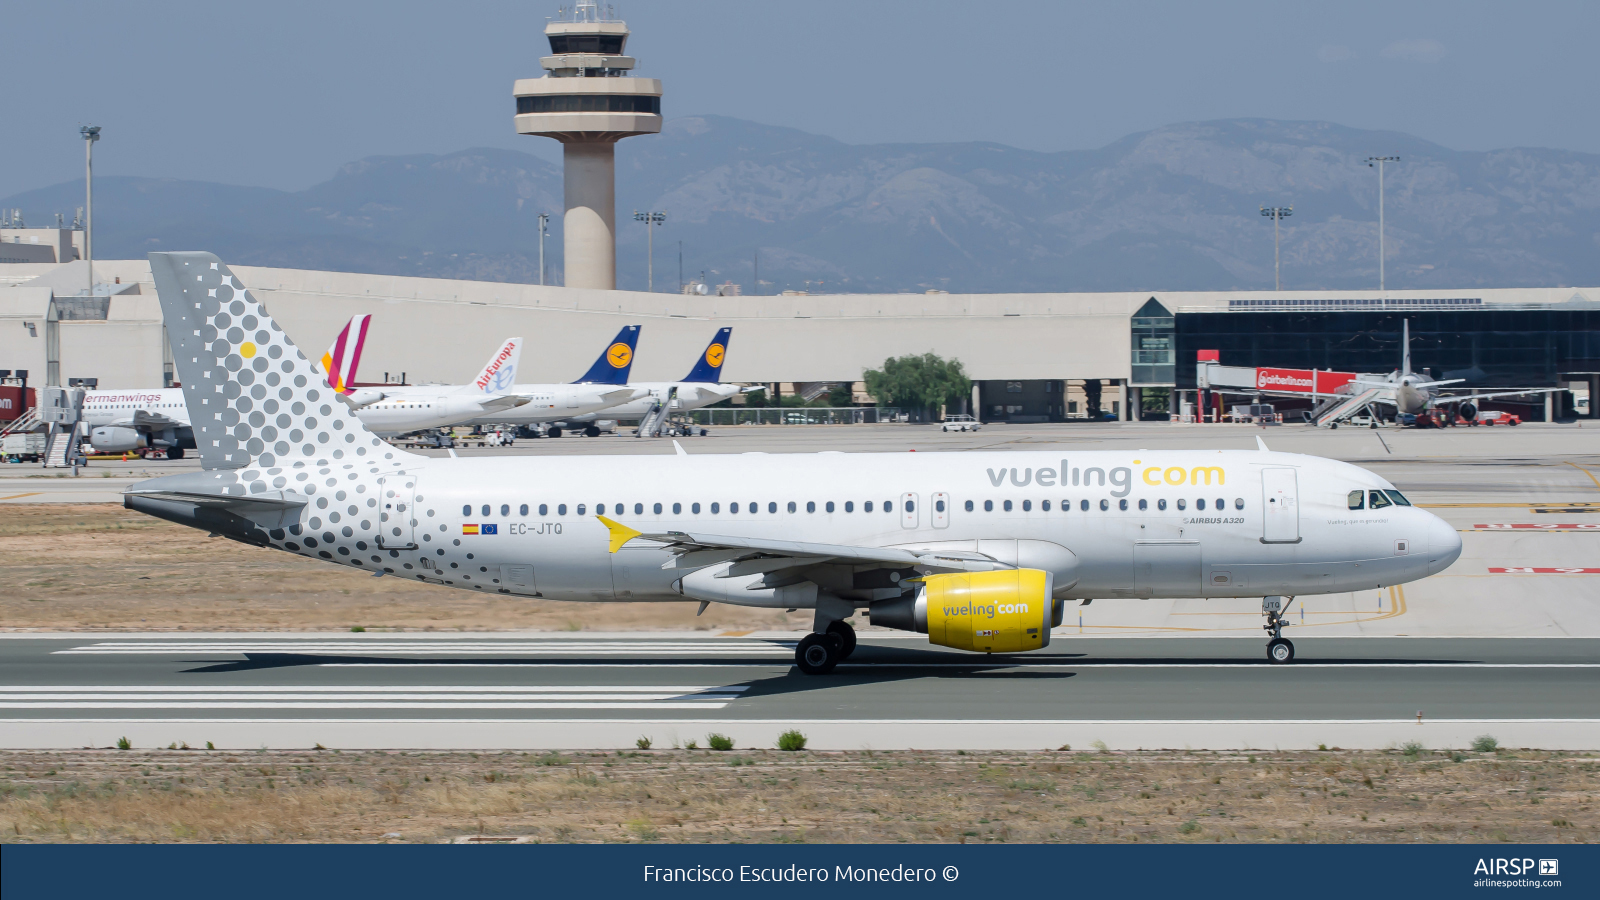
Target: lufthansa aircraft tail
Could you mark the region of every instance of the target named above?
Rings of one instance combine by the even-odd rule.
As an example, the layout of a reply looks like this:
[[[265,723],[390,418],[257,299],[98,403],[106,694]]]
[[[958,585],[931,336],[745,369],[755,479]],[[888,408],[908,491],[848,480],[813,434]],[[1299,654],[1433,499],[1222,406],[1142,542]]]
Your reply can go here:
[[[695,365],[682,381],[693,383],[719,383],[721,370],[723,366],[731,334],[731,327],[722,327],[715,335]]]
[[[506,340],[495,352],[473,380],[459,389],[459,392],[495,394],[510,390],[515,381],[515,376],[519,360],[522,341],[522,337],[514,337]]]
[[[371,316],[367,314],[354,315],[336,338],[321,361],[328,386],[338,393],[349,395],[354,393],[358,367]]]
[[[621,329],[613,340],[585,374],[574,383],[586,383],[623,385],[627,383],[641,326],[631,325]]]
[[[275,491],[315,492],[322,483],[356,477],[346,470],[392,471],[419,459],[390,446],[371,433],[329,386],[325,374],[295,346],[262,306],[215,255],[203,252],[150,253],[152,272],[204,470],[247,470],[226,476],[226,483],[205,482],[209,488],[244,497]],[[309,481],[308,471],[321,473]]]

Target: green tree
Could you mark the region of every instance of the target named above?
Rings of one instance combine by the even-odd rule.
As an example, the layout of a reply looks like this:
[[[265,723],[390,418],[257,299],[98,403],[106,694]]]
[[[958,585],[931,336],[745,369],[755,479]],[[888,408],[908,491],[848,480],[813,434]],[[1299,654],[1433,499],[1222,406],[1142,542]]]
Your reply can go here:
[[[938,406],[955,407],[971,396],[971,382],[959,360],[946,360],[930,352],[921,355],[886,359],[882,370],[867,370],[864,375],[867,391],[881,403],[904,408],[931,420]]]

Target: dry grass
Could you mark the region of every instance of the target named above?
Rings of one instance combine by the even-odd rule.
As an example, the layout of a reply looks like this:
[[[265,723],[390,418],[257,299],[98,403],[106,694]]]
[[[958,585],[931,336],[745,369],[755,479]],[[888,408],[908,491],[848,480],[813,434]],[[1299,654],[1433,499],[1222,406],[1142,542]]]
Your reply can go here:
[[[0,506],[0,574],[8,585],[0,595],[0,622],[5,630],[122,631],[346,630],[355,626],[376,630],[443,631],[715,630],[800,627],[810,622],[775,611],[717,605],[697,619],[693,603],[571,603],[492,596],[383,578],[277,551],[250,547],[107,504],[17,504]]]
[[[530,835],[549,842],[1588,842],[1596,840],[1595,792],[1600,756],[1522,751],[1481,754],[1326,752],[1231,755],[1170,753],[1036,753],[689,751],[530,753],[267,751],[259,752],[135,751],[0,752],[0,839],[7,841],[377,841],[395,833],[404,841],[427,842],[476,833]]]

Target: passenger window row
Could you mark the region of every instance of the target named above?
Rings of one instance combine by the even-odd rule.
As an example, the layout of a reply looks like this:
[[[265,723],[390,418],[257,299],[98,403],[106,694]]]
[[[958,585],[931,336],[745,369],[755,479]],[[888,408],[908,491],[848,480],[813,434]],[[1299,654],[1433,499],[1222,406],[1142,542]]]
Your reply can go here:
[[[725,506],[728,514],[758,514],[762,512],[762,504],[758,502],[732,502]],[[628,505],[623,503],[596,503],[593,508],[596,515],[628,515]],[[852,500],[837,504],[833,501],[826,501],[820,504],[821,511],[832,513],[840,508],[847,513],[856,512],[856,504]],[[493,504],[482,504],[479,508],[480,517],[491,517],[496,513]],[[789,501],[781,508],[790,513],[800,512],[802,505],[795,501]],[[500,504],[497,511],[501,517],[510,517],[513,513],[511,504]],[[551,515],[551,505],[542,503],[537,505],[537,514],[542,517]],[[646,515],[646,503],[633,503],[632,515]],[[803,505],[804,512],[816,513],[820,505],[815,501],[806,501]],[[662,502],[650,505],[650,512],[655,515],[665,514],[666,508]],[[723,504],[711,501],[708,505],[709,514],[723,513]],[[883,513],[895,512],[895,501],[883,501],[880,508]],[[765,513],[776,514],[781,510],[778,502],[767,502]],[[568,504],[555,504],[555,515],[564,516],[569,512]],[[691,514],[702,514],[702,503],[694,502],[687,505]],[[680,516],[684,511],[684,503],[672,503],[671,514]],[[518,506],[518,515],[525,517],[530,515],[531,506],[525,503]],[[861,512],[870,513],[875,509],[874,500],[861,503]],[[575,513],[580,516],[588,514],[588,504],[575,504]],[[473,504],[463,504],[462,516],[474,517]],[[915,501],[904,501],[901,505],[907,513],[915,510]],[[943,501],[938,501],[939,510],[943,512]]]
[[[1227,509],[1226,498],[1215,498],[1213,509],[1220,512]],[[1136,502],[1138,511],[1148,511],[1151,507],[1151,501],[1139,498]],[[995,501],[985,499],[982,503],[983,512],[993,512],[996,507]],[[1012,500],[1000,501],[1000,510],[1007,512],[1013,511],[1015,506]],[[1168,509],[1168,500],[1158,499],[1153,502],[1156,510],[1163,511]],[[1195,499],[1195,510],[1206,511],[1208,502],[1205,498]],[[1108,499],[1099,499],[1098,510],[1110,511],[1112,501]],[[1021,500],[1020,509],[1025,513],[1033,510],[1033,500]],[[1116,501],[1118,510],[1130,510],[1130,500],[1120,499]],[[1039,509],[1044,512],[1052,511],[1052,501],[1044,500],[1039,502]],[[1084,499],[1079,501],[1079,511],[1090,511],[1092,501]],[[1183,511],[1189,507],[1186,499],[1176,499],[1176,510]],[[1072,510],[1072,500],[1062,500],[1059,507],[1063,512]],[[1235,510],[1245,509],[1245,499],[1235,498],[1233,502]],[[964,507],[967,512],[975,511],[975,501],[967,500]]]

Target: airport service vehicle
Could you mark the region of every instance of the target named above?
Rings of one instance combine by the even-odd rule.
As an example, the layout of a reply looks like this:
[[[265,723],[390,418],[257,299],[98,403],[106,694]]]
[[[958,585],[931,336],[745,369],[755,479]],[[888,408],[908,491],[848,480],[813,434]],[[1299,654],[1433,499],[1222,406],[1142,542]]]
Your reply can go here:
[[[0,459],[8,463],[37,462],[43,458],[46,451],[46,434],[34,432],[19,432],[6,435],[0,441]]]
[[[981,423],[974,417],[970,415],[959,415],[947,415],[940,429],[944,432],[975,432],[981,429]]]
[[[388,446],[343,405],[226,267],[209,253],[151,253],[152,268],[176,363],[194,418],[203,471],[140,481],[124,492],[125,507],[241,542],[459,590],[575,601],[680,601],[813,610],[813,630],[796,647],[796,664],[806,674],[826,673],[856,646],[849,618],[864,609],[872,623],[925,634],[934,645],[986,653],[1010,653],[1046,647],[1068,601],[1156,597],[1261,598],[1271,662],[1290,663],[1295,649],[1282,635],[1295,596],[1374,589],[1435,575],[1457,560],[1462,544],[1453,526],[1412,505],[1382,477],[1350,464],[1296,454],[1256,450],[690,455],[425,458]],[[236,340],[212,326],[220,316],[256,316],[262,329]]]
[[[1477,419],[1479,423],[1488,426],[1499,424],[1514,426],[1520,425],[1522,421],[1516,414],[1504,411],[1479,411]]]

